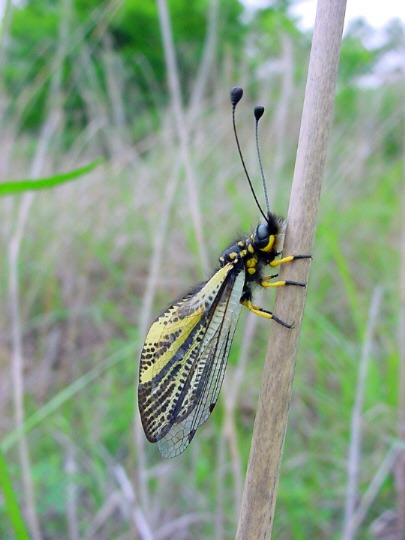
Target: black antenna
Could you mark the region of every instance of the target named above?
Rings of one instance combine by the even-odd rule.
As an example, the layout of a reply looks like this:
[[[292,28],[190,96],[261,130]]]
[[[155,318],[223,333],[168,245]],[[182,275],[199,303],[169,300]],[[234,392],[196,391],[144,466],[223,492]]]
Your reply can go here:
[[[264,107],[260,105],[257,105],[254,110],[254,115],[256,120],[255,129],[256,147],[259,164],[263,187],[264,191],[266,206],[268,214],[270,214],[270,209],[267,189],[263,169],[260,151],[259,147],[258,130],[258,124],[260,119],[264,113]]]
[[[249,175],[243,158],[236,129],[235,116],[235,112],[236,106],[242,98],[243,94],[243,89],[239,87],[233,87],[230,94],[231,101],[232,107],[232,116],[233,128],[239,154],[243,168],[255,201],[263,217],[267,221],[267,217],[263,211],[259,203],[256,195]],[[267,202],[267,191],[266,193],[266,204]],[[258,120],[255,124],[257,125]]]

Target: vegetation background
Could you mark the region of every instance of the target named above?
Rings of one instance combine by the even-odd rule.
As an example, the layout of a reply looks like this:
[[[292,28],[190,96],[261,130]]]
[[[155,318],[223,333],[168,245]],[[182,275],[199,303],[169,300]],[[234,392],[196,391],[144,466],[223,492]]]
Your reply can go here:
[[[261,144],[273,211],[285,215],[293,168],[311,39],[290,13],[291,1],[273,1],[265,9],[250,11],[236,0],[168,0],[176,66],[163,45],[158,3],[139,0],[29,0],[18,4],[6,3],[0,46],[0,179],[40,178],[77,168],[101,156],[104,163],[82,179],[52,190],[0,200],[1,285],[0,338],[0,420],[1,473],[10,475],[18,509],[0,498],[0,538],[11,539],[17,534],[18,510],[22,510],[31,538],[107,539],[234,538],[260,382],[268,323],[243,312],[231,352],[225,383],[215,412],[182,456],[166,462],[144,438],[137,411],[136,388],[139,355],[149,323],[170,301],[211,274],[223,249],[257,224],[259,216],[237,157],[231,126],[229,88],[237,83],[246,93],[237,113],[244,156],[261,195],[253,132],[253,107],[258,101],[267,108],[261,123]],[[405,467],[399,459],[404,450],[405,389],[404,328],[405,321],[404,126],[404,75],[405,29],[395,20],[378,33],[360,19],[345,30],[334,119],[322,198],[273,533],[277,539],[402,538],[398,524],[405,526]],[[259,305],[271,306],[270,294],[257,292]]]

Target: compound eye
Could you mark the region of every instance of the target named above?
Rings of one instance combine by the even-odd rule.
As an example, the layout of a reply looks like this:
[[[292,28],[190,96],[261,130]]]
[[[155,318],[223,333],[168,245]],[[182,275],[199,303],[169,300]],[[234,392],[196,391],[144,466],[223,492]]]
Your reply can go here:
[[[269,234],[268,228],[267,224],[262,224],[257,227],[255,236],[257,241],[260,242],[264,240],[268,240]]]

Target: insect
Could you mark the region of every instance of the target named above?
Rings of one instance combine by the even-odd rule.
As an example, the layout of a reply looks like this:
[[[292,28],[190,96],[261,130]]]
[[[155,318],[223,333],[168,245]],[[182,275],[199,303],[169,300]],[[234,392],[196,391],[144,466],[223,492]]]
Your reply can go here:
[[[297,259],[310,258],[309,255],[281,256],[287,222],[270,211],[258,143],[258,122],[264,111],[264,107],[256,106],[254,112],[256,120],[256,142],[267,210],[267,214],[261,209],[243,159],[236,130],[235,109],[243,94],[242,88],[236,87],[231,90],[232,116],[233,127],[239,155],[255,201],[265,221],[258,225],[254,233],[240,240],[224,251],[219,259],[220,267],[208,281],[196,287],[170,307],[155,320],[147,334],[141,355],[139,375],[138,402],[142,423],[147,439],[153,443],[157,443],[162,456],[168,458],[176,456],[185,450],[193,438],[198,427],[205,422],[213,410],[220,391],[231,346],[242,304],[257,315],[273,320],[287,328],[294,326],[279,319],[272,312],[252,304],[252,286],[272,287],[291,286],[305,287],[305,283],[275,280],[278,275],[267,275],[265,268],[273,268]]]

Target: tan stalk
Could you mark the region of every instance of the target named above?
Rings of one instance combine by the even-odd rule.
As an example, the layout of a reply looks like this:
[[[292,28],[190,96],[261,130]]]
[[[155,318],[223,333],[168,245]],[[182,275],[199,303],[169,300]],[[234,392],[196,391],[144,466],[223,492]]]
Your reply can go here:
[[[295,321],[295,328],[291,330],[276,324],[272,325],[271,338],[263,372],[261,391],[256,418],[237,534],[237,540],[252,538],[266,539],[271,537],[280,467],[291,396],[296,356],[306,293],[292,286],[278,289],[274,310],[278,317],[288,322]],[[312,252],[321,186],[326,155],[328,137],[333,113],[333,105],[346,4],[345,0],[318,0],[317,9],[296,162],[288,215],[288,227],[283,254],[306,254]],[[280,272],[280,279],[307,281],[309,273],[309,262],[297,261],[283,267]]]

